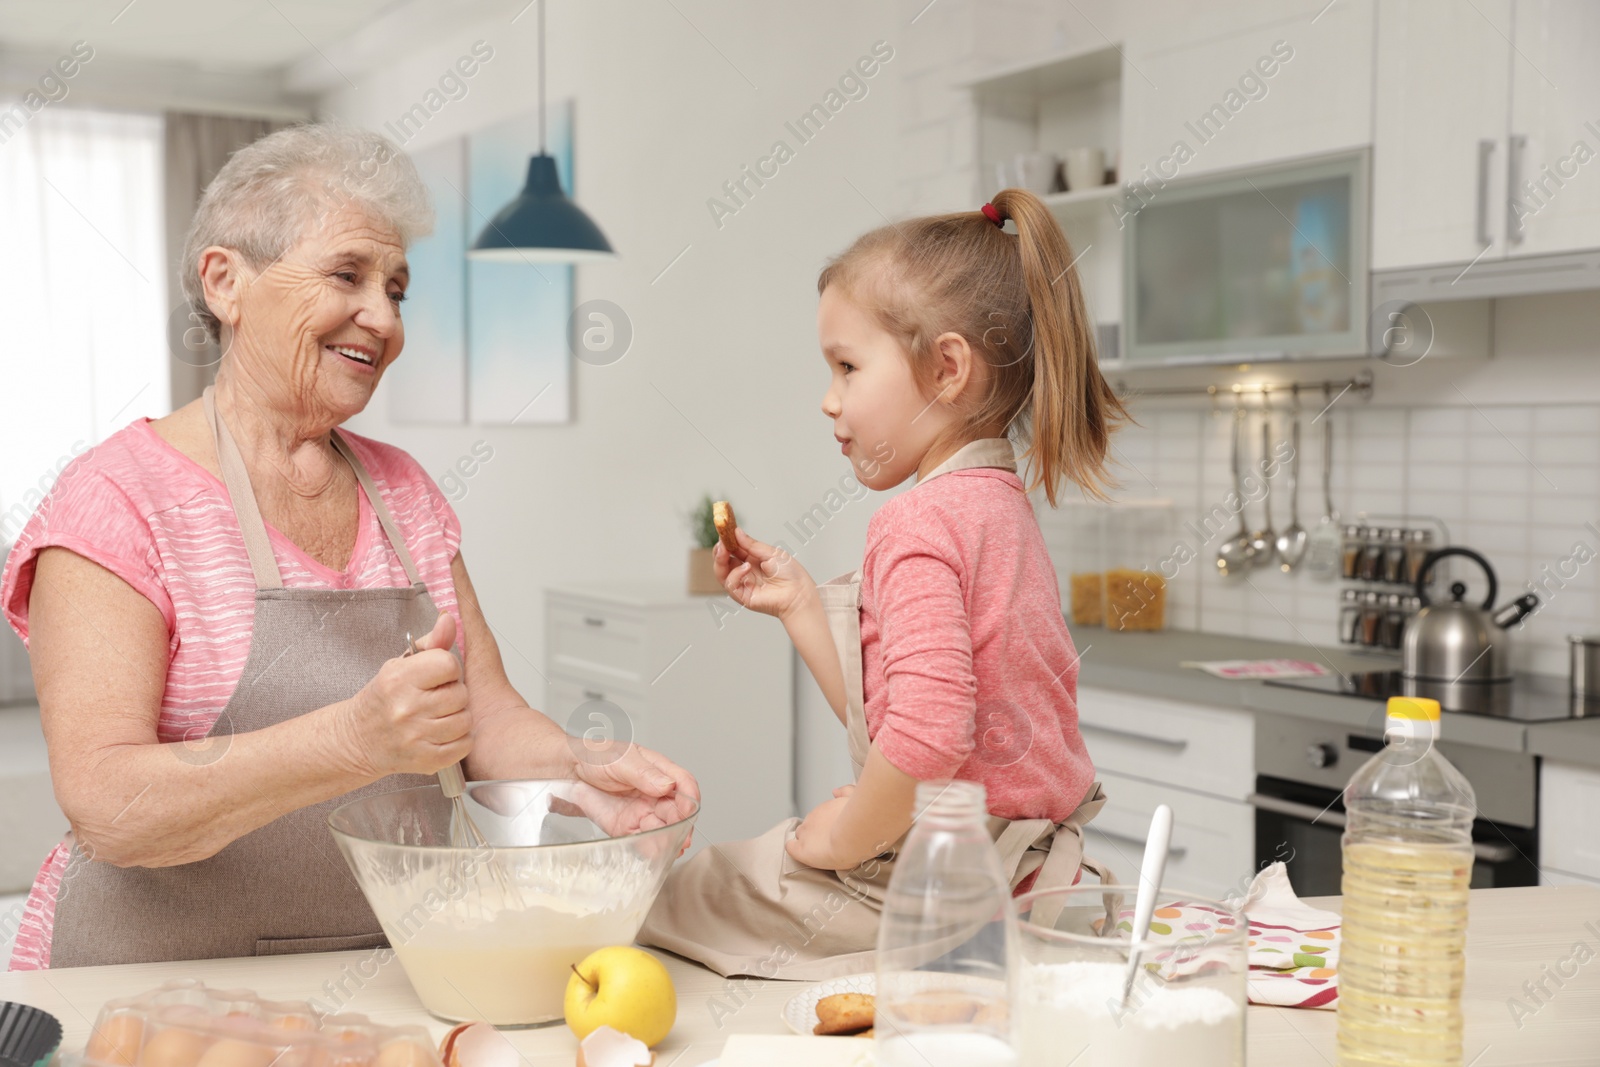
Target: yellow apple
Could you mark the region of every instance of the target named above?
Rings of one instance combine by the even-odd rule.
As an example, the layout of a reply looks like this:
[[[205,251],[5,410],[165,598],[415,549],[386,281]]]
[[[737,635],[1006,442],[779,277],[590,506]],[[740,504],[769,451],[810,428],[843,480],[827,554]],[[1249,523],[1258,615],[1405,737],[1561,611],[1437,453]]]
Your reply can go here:
[[[575,967],[564,996],[564,1019],[580,1041],[601,1026],[609,1026],[653,1047],[666,1037],[675,1022],[677,1006],[675,987],[667,970],[653,955],[632,946],[614,946],[596,950]]]

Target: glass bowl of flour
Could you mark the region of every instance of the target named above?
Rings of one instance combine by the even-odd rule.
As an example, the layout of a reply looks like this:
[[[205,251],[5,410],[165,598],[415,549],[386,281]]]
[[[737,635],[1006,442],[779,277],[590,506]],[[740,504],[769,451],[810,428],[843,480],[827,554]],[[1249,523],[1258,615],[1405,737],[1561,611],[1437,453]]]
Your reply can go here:
[[[1019,1061],[1033,1067],[1171,1067],[1243,1067],[1245,1055],[1249,923],[1235,904],[1163,889],[1146,940],[1131,941],[1136,886],[1084,885],[1025,894],[1014,901],[1019,921],[1019,949],[1012,959],[1013,1014]],[[1123,996],[1130,957],[1137,956],[1137,969],[1129,995]]]

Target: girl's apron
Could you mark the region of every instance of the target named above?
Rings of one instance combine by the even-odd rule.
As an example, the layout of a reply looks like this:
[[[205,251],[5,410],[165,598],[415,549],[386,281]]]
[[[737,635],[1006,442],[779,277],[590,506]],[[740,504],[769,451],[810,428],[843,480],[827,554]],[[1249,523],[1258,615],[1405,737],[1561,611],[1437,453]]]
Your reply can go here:
[[[905,838],[852,870],[835,872],[805,866],[788,855],[785,847],[801,820],[792,817],[755,839],[711,844],[672,870],[637,940],[697,960],[719,973],[812,982],[872,970],[880,913],[893,862]],[[1064,887],[1076,882],[1081,865],[1109,883],[1109,870],[1083,856],[1083,828],[1103,807],[1106,795],[1096,781],[1073,814],[1059,825],[1045,819],[1011,820],[990,816],[989,826],[1013,890]],[[842,664],[846,688],[849,752],[858,781],[871,748],[865,715],[860,619],[861,583],[859,569],[817,587]],[[993,467],[1016,471],[1014,451],[1007,439],[985,439],[968,444],[916,484],[962,468]]]
[[[384,936],[328,830],[326,820],[333,808],[358,797],[434,782],[430,776],[397,773],[332,800],[282,812],[276,820],[233,841],[215,855],[193,863],[161,868],[119,867],[91,860],[74,844],[57,894],[50,956],[51,967],[61,967],[368,948],[383,945]],[[231,736],[263,729],[351,697],[405,647],[405,635],[429,633],[438,614],[388,508],[352,447],[334,430],[331,443],[350,464],[410,582],[409,588],[285,589],[236,441],[216,412],[212,389],[205,389],[203,406],[215,440],[220,467],[257,583],[250,648],[239,684],[202,744],[165,745],[174,760],[215,764],[225,774]]]

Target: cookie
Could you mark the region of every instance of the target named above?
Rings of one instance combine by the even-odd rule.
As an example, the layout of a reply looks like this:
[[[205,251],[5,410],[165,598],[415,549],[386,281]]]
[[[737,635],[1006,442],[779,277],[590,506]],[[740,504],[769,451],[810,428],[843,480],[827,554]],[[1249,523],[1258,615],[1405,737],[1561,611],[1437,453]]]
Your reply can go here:
[[[738,557],[740,553],[737,538],[735,534],[736,522],[733,510],[730,503],[726,501],[715,501],[713,505],[713,521],[720,542],[730,556]]]
[[[983,1005],[979,999],[968,995],[956,993],[927,993],[898,1006],[897,1013],[910,1022],[921,1025],[942,1025],[966,1023],[971,1021]]]
[[[846,993],[827,996],[820,999],[816,1008],[819,1021],[813,1031],[816,1036],[855,1035],[874,1026],[875,1000],[871,994]]]

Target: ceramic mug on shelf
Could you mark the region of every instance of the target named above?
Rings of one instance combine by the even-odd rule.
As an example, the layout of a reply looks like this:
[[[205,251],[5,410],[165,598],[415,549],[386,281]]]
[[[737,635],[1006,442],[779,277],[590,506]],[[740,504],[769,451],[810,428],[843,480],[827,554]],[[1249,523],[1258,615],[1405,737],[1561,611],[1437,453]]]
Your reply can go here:
[[[1077,191],[1100,186],[1105,184],[1106,157],[1103,149],[1092,147],[1070,149],[1065,155],[1065,168],[1068,191]]]
[[[1051,152],[1023,152],[1016,155],[1014,171],[1018,186],[1041,196],[1047,195],[1055,191],[1056,175],[1059,165],[1059,159]]]

